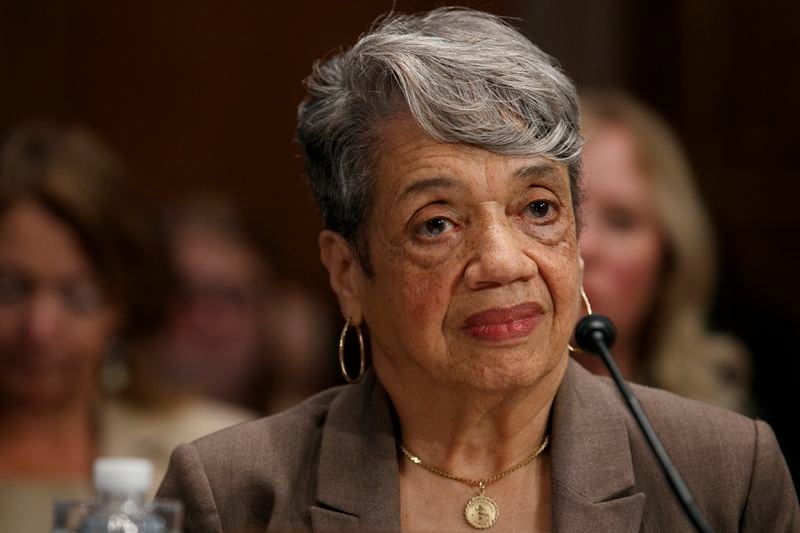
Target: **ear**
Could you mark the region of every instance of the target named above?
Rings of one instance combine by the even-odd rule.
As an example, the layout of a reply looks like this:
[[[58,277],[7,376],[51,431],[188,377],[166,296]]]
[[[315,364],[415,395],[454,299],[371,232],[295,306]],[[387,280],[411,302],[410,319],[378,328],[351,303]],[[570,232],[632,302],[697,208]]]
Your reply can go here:
[[[351,318],[353,325],[359,325],[362,321],[362,301],[359,281],[363,279],[364,273],[358,260],[348,242],[339,233],[329,230],[323,230],[319,236],[320,257],[329,274],[329,280],[331,287],[337,296],[343,316]]]

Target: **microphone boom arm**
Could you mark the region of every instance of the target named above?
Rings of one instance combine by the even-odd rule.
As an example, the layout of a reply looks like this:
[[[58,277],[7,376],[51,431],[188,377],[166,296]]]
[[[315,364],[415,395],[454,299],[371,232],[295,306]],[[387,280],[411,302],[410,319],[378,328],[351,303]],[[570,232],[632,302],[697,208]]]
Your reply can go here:
[[[629,408],[681,504],[696,529],[702,533],[714,533],[712,529],[698,508],[689,489],[673,464],[638,400],[624,379],[612,356],[608,345],[613,344],[615,333],[613,323],[606,317],[594,314],[590,314],[580,320],[576,328],[575,336],[579,346],[583,349],[598,355],[602,358],[623,398]]]

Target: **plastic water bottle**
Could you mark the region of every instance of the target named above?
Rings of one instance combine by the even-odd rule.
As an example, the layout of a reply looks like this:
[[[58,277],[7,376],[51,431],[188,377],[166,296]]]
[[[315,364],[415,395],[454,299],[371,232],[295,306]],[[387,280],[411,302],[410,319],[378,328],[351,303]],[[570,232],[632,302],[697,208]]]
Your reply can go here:
[[[166,524],[161,516],[148,512],[145,503],[145,497],[152,483],[152,464],[149,460],[134,458],[98,458],[94,465],[94,485],[98,497],[92,511],[79,528],[79,533],[167,533]]]

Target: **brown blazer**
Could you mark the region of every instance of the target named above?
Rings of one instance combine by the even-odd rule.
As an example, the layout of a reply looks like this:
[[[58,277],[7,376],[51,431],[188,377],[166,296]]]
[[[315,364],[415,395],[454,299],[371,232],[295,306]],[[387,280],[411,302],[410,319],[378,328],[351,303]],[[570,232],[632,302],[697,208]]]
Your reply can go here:
[[[281,414],[229,428],[176,449],[158,495],[183,499],[187,511],[186,533],[219,532],[233,533],[272,530],[399,530],[400,521],[398,453],[389,398],[371,371],[361,384],[330,389]],[[554,403],[551,423],[552,509],[555,532],[581,532],[694,531],[672,493],[633,419],[629,416],[611,381],[593,376],[571,361]],[[791,478],[772,431],[767,424],[654,389],[636,386],[635,391],[677,468],[683,475],[704,514],[717,532],[745,531],[776,532],[800,531],[800,510]]]

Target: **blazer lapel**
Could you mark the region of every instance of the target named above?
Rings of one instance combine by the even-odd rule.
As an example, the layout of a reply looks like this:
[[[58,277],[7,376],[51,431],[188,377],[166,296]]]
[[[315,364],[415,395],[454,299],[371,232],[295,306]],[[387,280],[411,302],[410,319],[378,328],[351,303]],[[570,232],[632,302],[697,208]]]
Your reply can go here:
[[[623,417],[610,396],[611,392],[599,383],[597,379],[571,360],[554,402],[551,431],[552,482],[552,505],[554,532],[610,531],[621,532],[634,532],[640,530],[645,504],[645,495],[636,489],[627,429]]]
[[[636,489],[627,430],[623,418],[606,388],[575,362],[571,361],[554,402],[551,431],[552,483],[552,507],[554,531],[561,533],[596,531],[635,532],[640,530],[645,504],[645,495]],[[397,449],[388,397],[371,370],[362,382],[345,390],[331,406],[322,434],[317,485],[317,502],[310,510],[314,531],[363,529],[384,530],[400,530],[400,521]]]
[[[332,404],[322,432],[317,483],[317,504],[311,507],[312,528],[316,531],[324,530],[379,529],[400,530],[399,489],[399,474],[397,460],[397,449],[388,397],[372,371],[368,371],[361,383],[347,388]]]

